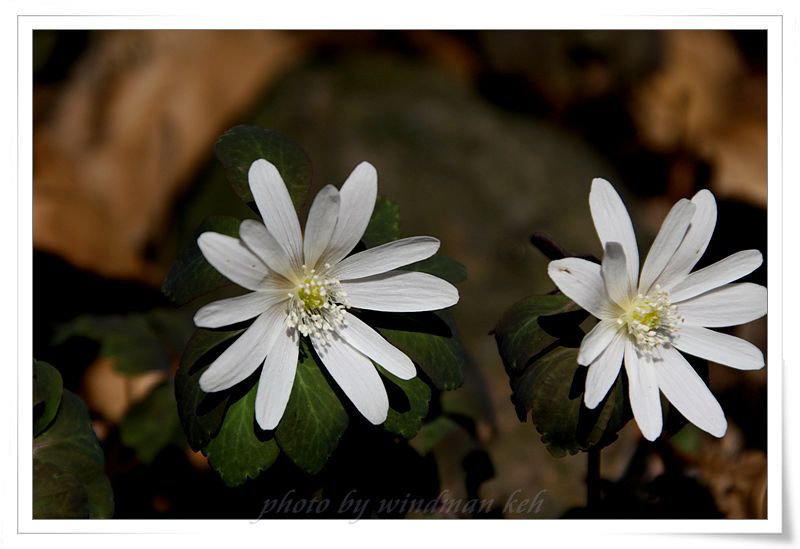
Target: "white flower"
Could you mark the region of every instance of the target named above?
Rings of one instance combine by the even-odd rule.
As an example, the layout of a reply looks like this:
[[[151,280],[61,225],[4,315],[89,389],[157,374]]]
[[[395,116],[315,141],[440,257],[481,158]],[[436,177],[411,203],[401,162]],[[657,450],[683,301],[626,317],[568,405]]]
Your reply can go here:
[[[212,232],[201,233],[197,243],[208,262],[227,278],[252,292],[204,305],[193,318],[197,327],[216,328],[255,318],[254,322],[213,362],[200,378],[200,387],[207,392],[223,391],[246,379],[262,364],[255,406],[255,419],[263,429],[275,429],[285,410],[295,377],[300,336],[307,336],[331,376],[356,407],[372,424],[381,424],[387,417],[389,397],[373,361],[401,379],[412,379],[417,373],[411,360],[347,309],[352,308],[392,312],[428,311],[449,307],[459,301],[456,287],[430,274],[393,270],[434,255],[439,247],[439,241],[430,237],[405,238],[347,256],[361,239],[373,212],[377,191],[377,175],[374,167],[365,161],[356,167],[339,191],[329,184],[316,195],[309,212],[304,235],[287,189],[275,166],[263,159],[255,161],[249,169],[249,187],[265,223],[247,219],[240,224],[240,239]]]
[[[758,250],[741,251],[696,272],[689,273],[705,251],[716,223],[716,202],[708,190],[699,191],[691,201],[684,199],[675,204],[664,221],[639,274],[639,256],[631,220],[619,196],[606,180],[594,179],[589,200],[594,224],[604,249],[602,265],[577,258],[567,258],[550,262],[547,272],[561,291],[601,321],[583,338],[578,357],[579,364],[588,365],[584,401],[587,408],[595,408],[614,384],[624,359],[633,414],[644,436],[654,441],[662,431],[662,413],[659,391],[693,424],[717,437],[724,436],[727,426],[723,411],[709,389],[679,351],[742,370],[760,369],[765,364],[761,351],[746,341],[707,328],[732,326],[759,318],[767,313],[766,287],[749,283],[730,284],[756,269],[763,261]]]

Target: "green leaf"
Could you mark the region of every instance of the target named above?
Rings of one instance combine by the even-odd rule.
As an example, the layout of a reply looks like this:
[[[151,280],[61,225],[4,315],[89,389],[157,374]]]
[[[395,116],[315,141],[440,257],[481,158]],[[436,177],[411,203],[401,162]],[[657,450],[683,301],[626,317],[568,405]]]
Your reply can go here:
[[[580,322],[588,315],[568,298],[560,293],[556,295],[532,296],[515,303],[503,316],[494,331],[499,352],[508,373],[518,373],[524,370],[530,360],[550,348],[560,339],[579,344],[583,334],[579,326]]]
[[[33,367],[33,435],[36,436],[54,420],[60,404],[63,387],[62,379],[57,369],[45,362],[33,360]]]
[[[411,358],[439,390],[452,390],[463,384],[464,351],[451,317],[447,310],[433,312],[384,314],[371,311],[361,311],[360,316],[366,323],[375,328],[391,343]]]
[[[84,315],[60,326],[53,340],[53,344],[59,344],[71,338],[84,338],[100,343],[99,356],[115,359],[115,370],[127,375],[135,375],[154,370],[166,371],[170,368],[173,356],[177,356],[191,333],[192,326],[190,318],[183,312],[170,309],[155,309],[146,313],[136,313],[125,315],[98,316]]]
[[[179,417],[188,441],[193,450],[198,451],[205,447],[222,424],[230,392],[206,393],[199,387],[199,379],[202,374],[225,348],[223,344],[228,343],[245,330],[225,331],[198,329],[188,342],[175,377],[175,397],[177,401]]]
[[[272,434],[261,430],[255,420],[255,402],[258,383],[253,383],[248,392],[229,406],[220,430],[204,449],[210,464],[220,475],[227,486],[237,486],[257,477],[274,463],[280,452],[277,444]]]
[[[631,417],[626,403],[623,377],[619,377],[607,396],[594,410],[590,410],[582,403],[587,369],[577,363],[578,348],[584,334],[579,326],[588,315],[563,295],[531,296],[512,306],[501,319],[494,331],[499,351],[510,380],[512,391],[511,397],[521,421],[525,421],[529,414],[549,452],[558,457],[606,445],[616,440],[616,434]]]
[[[178,254],[167,275],[162,286],[163,293],[178,305],[184,305],[201,295],[209,293],[224,286],[233,284],[208,263],[197,245],[197,239],[204,232],[215,232],[238,238],[241,221],[235,218],[226,216],[213,216],[204,220],[198,229]]]
[[[33,518],[111,518],[114,506],[112,487],[105,473],[104,456],[92,427],[88,412],[83,402],[70,391],[64,390],[58,412],[53,422],[38,436],[33,439]]]
[[[361,239],[368,248],[374,247],[400,238],[400,217],[398,205],[383,197],[378,197],[374,208],[373,213],[365,232]]]
[[[425,272],[441,278],[453,284],[457,284],[466,280],[467,276],[465,267],[454,259],[446,256],[438,254],[424,260],[402,267],[401,270]]]
[[[177,410],[174,391],[168,383],[162,383],[154,388],[145,398],[135,403],[127,412],[119,426],[122,443],[133,449],[138,459],[145,464],[150,464],[161,451],[171,443],[182,447],[185,443]]]
[[[227,179],[234,191],[244,202],[249,203],[254,201],[248,182],[248,173],[252,163],[256,160],[263,158],[274,164],[284,181],[295,206],[299,210],[306,198],[311,181],[312,173],[311,163],[305,152],[297,144],[274,131],[252,126],[239,125],[229,130],[219,139],[215,147],[216,156],[224,166]]]
[[[311,475],[320,471],[338,444],[339,440],[349,423],[347,412],[325,376],[320,361],[303,340],[296,375],[287,407],[275,433],[277,441],[282,451],[297,465]]]
[[[387,418],[383,427],[388,431],[410,439],[417,434],[428,411],[431,397],[431,388],[418,376],[408,380],[403,380],[395,376],[376,364],[376,366],[385,379],[389,382],[386,386],[389,397],[390,406]]]

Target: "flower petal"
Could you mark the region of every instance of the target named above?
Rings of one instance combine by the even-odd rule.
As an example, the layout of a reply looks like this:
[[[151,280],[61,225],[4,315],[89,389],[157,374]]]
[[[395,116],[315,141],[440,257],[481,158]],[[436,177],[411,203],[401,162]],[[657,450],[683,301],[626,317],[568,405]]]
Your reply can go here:
[[[659,388],[674,407],[689,421],[701,429],[717,437],[721,437],[726,433],[727,423],[721,407],[702,379],[680,353],[672,347],[664,347],[661,351],[662,361],[657,364],[655,369]]]
[[[600,320],[584,337],[581,343],[577,361],[580,365],[589,365],[607,348],[619,330],[619,326],[615,320]]]
[[[409,357],[392,345],[379,334],[365,323],[350,313],[344,313],[348,325],[344,328],[340,329],[339,333],[347,343],[392,374],[404,380],[412,379],[416,374],[415,366]]]
[[[459,297],[458,290],[448,282],[427,273],[399,271],[392,271],[382,274],[341,283],[351,307],[390,312],[409,312],[437,310],[451,306],[458,302]]]
[[[695,212],[696,208],[695,204],[685,199],[680,199],[672,208],[662,224],[658,234],[649,251],[643,265],[639,285],[639,292],[647,295],[655,281],[668,264],[686,235]]]
[[[566,258],[552,261],[548,265],[548,275],[562,292],[580,306],[597,318],[610,319],[615,317],[614,311],[616,307],[610,300],[607,294],[601,272],[601,266],[580,258]]]
[[[670,292],[671,300],[676,303],[688,299],[736,280],[748,274],[760,266],[763,260],[761,253],[756,250],[744,250],[736,253],[722,260],[690,274],[680,282],[674,286]]]
[[[326,185],[316,195],[309,211],[305,229],[304,242],[304,261],[309,269],[317,267],[318,261],[329,244],[336,225],[339,213],[340,201],[339,192],[333,185]]]
[[[608,242],[619,242],[624,250],[631,287],[637,287],[639,260],[638,250],[633,226],[629,215],[620,197],[609,182],[600,178],[595,178],[592,182],[589,200],[592,217],[599,238],[604,249]]]
[[[206,260],[218,271],[224,276],[238,285],[250,290],[255,290],[263,286],[262,283],[269,272],[267,266],[238,239],[218,233],[210,232],[204,232],[198,238],[198,246]]]
[[[763,353],[754,345],[737,337],[696,326],[683,326],[672,343],[678,349],[688,354],[709,360],[727,366],[743,370],[754,370],[762,368],[764,364]]]
[[[266,357],[259,381],[255,404],[255,417],[260,427],[265,430],[270,430],[276,427],[283,415],[290,396],[295,377],[299,351],[299,344],[296,330],[288,330],[283,327]]]
[[[217,301],[208,304],[200,308],[193,317],[195,325],[202,328],[218,328],[244,321],[259,315],[272,306],[286,299],[286,293],[278,290],[268,290],[252,292],[243,295]]]
[[[601,273],[608,297],[618,305],[622,307],[626,306],[633,292],[630,278],[627,272],[626,258],[622,246],[617,242],[608,242],[605,246],[605,250],[601,267]]]
[[[367,162],[362,162],[352,172],[340,190],[340,205],[338,219],[328,246],[320,261],[334,265],[344,258],[356,245],[362,237],[372,215],[377,196],[377,174],[375,168]]]
[[[292,261],[284,248],[269,232],[265,225],[255,220],[249,219],[243,221],[240,226],[240,236],[245,245],[251,250],[271,269],[287,279],[292,280],[295,272]]]
[[[355,254],[344,259],[333,267],[330,274],[341,281],[361,278],[386,272],[432,256],[439,248],[440,243],[436,238],[424,236],[406,238],[387,243]]]
[[[662,272],[654,282],[669,291],[686,276],[701,258],[710,240],[716,223],[717,213],[715,200],[711,192],[705,189],[698,192],[692,199],[695,209],[688,231],[682,241]]]
[[[644,437],[652,442],[661,434],[663,424],[658,382],[656,376],[655,366],[651,357],[639,354],[635,346],[631,341],[627,339],[624,354],[625,367],[629,384],[629,398],[634,417]]]
[[[621,332],[616,332],[611,342],[589,367],[585,385],[584,402],[587,408],[594,409],[605,397],[616,380],[621,368],[626,345],[625,335]]]
[[[300,268],[302,261],[302,236],[298,217],[287,188],[276,167],[265,159],[259,159],[252,163],[249,172],[249,180],[250,188],[259,211],[269,232],[284,248],[291,259],[296,269]]]
[[[767,291],[765,287],[750,283],[729,284],[676,304],[678,315],[684,319],[686,326],[723,327],[736,325],[751,321],[767,314]]]
[[[278,336],[286,327],[285,321],[286,311],[284,305],[276,305],[264,312],[238,337],[236,341],[221,354],[201,376],[199,382],[201,389],[206,392],[217,392],[231,387],[244,380],[260,366]]]
[[[382,424],[386,420],[389,406],[388,397],[380,375],[370,360],[342,340],[334,337],[328,344],[313,341],[315,350],[332,377],[362,415],[374,425]]]

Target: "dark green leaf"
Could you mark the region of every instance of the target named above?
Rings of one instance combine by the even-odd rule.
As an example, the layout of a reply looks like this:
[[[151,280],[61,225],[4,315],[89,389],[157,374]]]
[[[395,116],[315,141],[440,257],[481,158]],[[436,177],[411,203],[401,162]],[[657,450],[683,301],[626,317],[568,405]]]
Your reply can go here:
[[[449,257],[437,254],[427,259],[402,267],[402,270],[411,271],[416,271],[428,273],[448,281],[453,284],[457,284],[465,281],[467,277],[465,267],[460,263]]]
[[[381,367],[376,365],[381,373],[388,383],[385,383],[389,397],[390,408],[384,426],[386,430],[409,439],[415,436],[419,430],[423,419],[427,415],[431,396],[431,388],[418,376],[408,380],[403,380],[386,371]]]
[[[583,333],[579,326],[580,322],[588,315],[563,294],[534,296],[523,299],[512,306],[503,316],[495,329],[495,336],[500,354],[507,371],[511,373],[520,373],[528,364],[530,360],[555,345],[558,340],[566,340],[572,345],[579,343]],[[563,313],[570,313],[562,316],[555,316]]]
[[[556,457],[572,454],[597,446],[602,447],[614,441],[618,430],[622,428],[629,418],[625,413],[625,393],[621,375],[617,380],[605,400],[592,411],[583,404],[583,397],[587,368],[577,364],[577,349],[558,347],[535,362],[520,376],[512,380],[512,401],[521,409],[531,412],[532,420],[549,450]]]
[[[222,424],[230,392],[206,393],[199,387],[199,379],[202,374],[225,348],[223,344],[232,342],[232,340],[244,330],[222,331],[198,329],[188,343],[175,376],[175,396],[177,401],[179,417],[190,446],[196,451],[203,449]]]
[[[180,445],[185,444],[177,409],[174,391],[168,383],[162,383],[154,388],[145,398],[135,403],[127,412],[119,426],[122,443],[134,450],[138,459],[146,464],[152,463],[155,458],[167,445],[172,444]]]
[[[349,423],[347,412],[322,372],[324,368],[307,345],[303,341],[296,375],[287,407],[275,433],[277,441],[282,451],[298,466],[309,473],[314,474],[320,471],[338,444],[340,438]]]
[[[378,197],[372,216],[362,239],[365,245],[369,248],[377,246],[400,238],[400,218],[398,205],[383,197]]]
[[[178,305],[183,305],[202,295],[213,291],[221,287],[233,284],[207,262],[197,244],[198,237],[205,232],[215,232],[238,238],[240,221],[236,218],[224,216],[212,216],[204,221],[178,254],[168,273],[162,286],[163,293]]]
[[[248,392],[229,406],[220,430],[205,448],[210,464],[220,475],[227,486],[237,486],[257,477],[274,463],[280,452],[273,436],[261,430],[255,420],[255,402],[258,383],[253,383]]]
[[[226,176],[235,193],[246,203],[254,202],[248,180],[248,173],[252,163],[259,159],[265,159],[274,164],[284,181],[295,206],[298,211],[306,199],[312,176],[311,162],[303,151],[296,143],[273,131],[257,127],[240,125],[229,130],[219,139],[215,147],[215,154],[225,168]]]
[[[33,435],[36,436],[53,421],[56,415],[60,404],[63,386],[62,379],[57,369],[45,362],[33,360],[33,412],[34,416],[33,429]]]
[[[111,486],[104,470],[104,456],[92,427],[87,408],[78,397],[66,389],[62,395],[61,402],[57,415],[49,427],[33,440],[33,456],[34,464],[33,493],[44,499],[34,502],[34,518],[53,518],[79,515],[85,518],[111,518],[114,506]]]
[[[511,399],[522,422],[530,415],[549,451],[557,457],[607,445],[616,439],[616,433],[629,419],[629,411],[626,406],[623,377],[619,377],[604,401],[591,411],[582,404],[587,368],[577,364],[577,349],[584,335],[580,325],[588,315],[563,295],[531,296],[515,304],[503,317],[495,329],[495,336],[513,391]]]
[[[463,382],[464,351],[448,310],[417,313],[396,313],[386,314],[369,311],[362,311],[361,316],[367,323],[377,329],[391,343],[411,358],[439,389],[451,390],[460,386]]]
[[[100,344],[99,356],[115,359],[115,370],[127,375],[135,375],[154,370],[169,370],[173,358],[178,356],[183,345],[191,333],[192,326],[190,318],[183,312],[170,309],[155,309],[146,313],[136,313],[125,315],[95,316],[83,315],[59,327],[54,339],[54,344],[59,344],[73,337],[87,338]]]

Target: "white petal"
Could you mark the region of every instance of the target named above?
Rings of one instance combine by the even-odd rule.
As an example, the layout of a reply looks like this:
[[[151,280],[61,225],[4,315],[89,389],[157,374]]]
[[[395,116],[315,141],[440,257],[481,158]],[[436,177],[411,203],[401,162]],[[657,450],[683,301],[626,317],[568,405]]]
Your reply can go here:
[[[347,343],[392,374],[404,380],[412,379],[416,374],[415,366],[409,357],[385,340],[381,335],[355,316],[349,313],[344,313],[348,325],[338,332]]]
[[[336,225],[328,247],[320,261],[324,263],[336,264],[352,250],[362,237],[371,217],[377,197],[377,174],[375,168],[367,162],[363,162],[355,168],[341,188],[339,213]]]
[[[214,268],[231,281],[249,290],[255,290],[262,286],[263,282],[269,271],[266,265],[238,239],[222,234],[211,232],[204,232],[198,238],[198,246],[206,259]]]
[[[317,267],[317,263],[329,244],[338,219],[340,203],[339,191],[333,185],[326,185],[316,195],[309,211],[305,229],[304,242],[304,260],[309,269]]]
[[[645,295],[649,293],[651,286],[663,271],[685,237],[696,210],[695,204],[685,199],[681,199],[672,208],[663,222],[658,234],[650,249],[643,265],[639,285],[639,291]]]
[[[745,250],[734,254],[713,264],[692,273],[673,287],[670,293],[671,300],[676,303],[690,298],[738,279],[748,274],[760,266],[763,260],[761,253],[756,250]]]
[[[625,254],[630,282],[632,287],[637,287],[639,263],[638,249],[631,219],[620,197],[609,182],[600,178],[595,178],[592,182],[589,200],[592,217],[599,238],[604,249],[607,242],[617,242],[621,244]]]
[[[286,251],[270,233],[262,223],[251,219],[243,221],[240,226],[240,236],[245,245],[257,255],[269,268],[290,280],[294,278],[295,271],[292,261]]]
[[[286,329],[285,321],[286,315],[285,306],[277,305],[262,313],[245,332],[240,335],[235,342],[222,353],[201,376],[199,382],[201,389],[206,392],[217,392],[231,387],[244,380],[261,365],[279,334]]]
[[[562,292],[580,306],[597,318],[606,319],[614,318],[616,306],[610,302],[601,273],[601,266],[580,258],[566,258],[552,261],[548,265],[548,275]]]
[[[672,343],[677,348],[685,353],[731,367],[743,370],[753,370],[762,368],[764,364],[763,354],[756,346],[740,338],[697,326],[683,326]]]
[[[586,380],[584,398],[584,402],[587,408],[593,409],[601,402],[615,382],[621,368],[626,345],[626,336],[618,331],[611,342],[589,367]]]
[[[767,314],[767,291],[765,287],[750,283],[729,284],[676,304],[678,315],[684,319],[686,325],[713,327],[723,327],[736,325],[751,321]]]
[[[459,299],[458,290],[451,284],[430,274],[418,272],[392,271],[382,274],[341,283],[351,307],[390,312],[409,312],[439,310],[454,305]]]
[[[601,272],[608,297],[617,304],[623,307],[626,306],[633,292],[630,279],[627,272],[626,258],[622,246],[616,242],[608,242],[605,246],[605,250],[601,267]]]
[[[265,159],[259,159],[252,163],[249,172],[249,180],[250,188],[260,213],[269,232],[284,248],[298,270],[302,261],[302,237],[298,217],[287,188],[276,167]]]
[[[317,341],[313,341],[315,350],[330,374],[362,415],[374,425],[382,424],[387,417],[389,405],[387,394],[380,375],[370,360],[342,340],[335,338],[328,345],[322,344]]]
[[[577,361],[582,365],[589,365],[602,353],[611,342],[619,330],[619,326],[617,322],[613,320],[600,320],[586,335],[582,340]]]
[[[440,243],[437,239],[425,236],[406,238],[381,245],[358,253],[346,258],[333,267],[330,274],[341,281],[361,278],[386,272],[432,256],[439,248]]]
[[[662,431],[662,411],[654,363],[650,357],[638,354],[634,345],[630,340],[626,340],[624,356],[625,367],[629,384],[629,399],[634,417],[644,437],[651,441],[656,440]]]
[[[671,347],[666,347],[661,349],[661,356],[663,360],[656,365],[656,375],[660,389],[673,406],[689,421],[701,429],[717,437],[723,437],[727,428],[727,423],[723,412],[718,402],[698,374],[678,351]]]
[[[705,189],[698,192],[692,199],[695,209],[690,226],[683,240],[662,272],[654,282],[669,291],[687,275],[702,256],[711,238],[716,223],[717,213],[715,200],[711,192]]]
[[[202,328],[218,328],[244,321],[259,315],[272,306],[286,299],[286,293],[275,290],[253,292],[238,296],[213,302],[201,307],[194,316],[195,325]]]
[[[255,406],[255,417],[260,427],[265,430],[275,429],[282,417],[289,399],[294,381],[298,359],[299,345],[295,330],[288,331],[283,327],[267,356],[260,377],[257,392]]]

